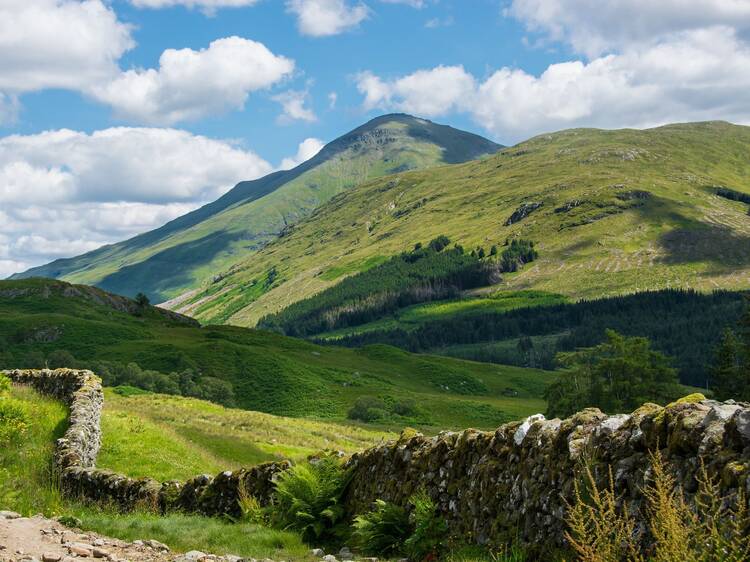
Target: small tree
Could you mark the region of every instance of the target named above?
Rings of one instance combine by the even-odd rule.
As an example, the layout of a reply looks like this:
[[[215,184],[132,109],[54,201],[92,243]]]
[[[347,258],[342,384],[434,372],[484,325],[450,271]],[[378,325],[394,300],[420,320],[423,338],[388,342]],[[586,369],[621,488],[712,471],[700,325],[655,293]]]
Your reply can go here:
[[[612,330],[607,330],[605,342],[595,347],[558,355],[558,360],[568,368],[547,390],[545,395],[548,401],[548,415],[564,417],[586,407],[597,407],[606,412],[614,413],[633,410],[646,402],[666,403],[680,395],[676,370],[671,367],[669,357],[651,349],[649,340],[639,337],[625,337]]]
[[[140,292],[136,295],[135,300],[136,304],[142,309],[146,308],[146,307],[150,306],[150,301],[149,297],[145,294],[141,292]]]

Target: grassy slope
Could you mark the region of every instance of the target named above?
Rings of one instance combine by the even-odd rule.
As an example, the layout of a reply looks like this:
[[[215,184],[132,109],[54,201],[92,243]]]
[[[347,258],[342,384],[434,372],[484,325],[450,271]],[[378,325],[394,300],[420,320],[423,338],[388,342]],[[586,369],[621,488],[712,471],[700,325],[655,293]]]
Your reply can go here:
[[[412,354],[385,346],[373,346],[359,350],[320,346],[271,333],[226,326],[205,328],[173,323],[159,316],[138,317],[52,291],[43,299],[36,293],[7,298],[25,286],[44,284],[40,281],[0,281],[0,321],[0,339],[18,358],[31,351],[47,353],[55,349],[66,349],[80,361],[103,359],[125,363],[134,361],[142,367],[169,373],[189,367],[232,382],[239,407],[281,415],[344,420],[348,410],[360,395],[376,395],[388,400],[414,399],[420,407],[418,415],[392,420],[393,427],[407,425],[441,429],[467,427],[494,428],[506,421],[543,410],[545,406],[541,396],[552,375],[541,371]],[[38,341],[40,335],[56,334],[53,341]],[[519,392],[517,397],[505,397],[509,388]]]
[[[75,283],[97,285],[112,292],[132,296],[140,291],[145,292],[156,302],[171,298],[230,267],[276,237],[287,225],[295,222],[335,195],[367,180],[389,174],[396,170],[419,169],[456,161],[466,161],[499,148],[486,139],[405,116],[396,115],[378,119],[332,143],[312,160],[291,171],[278,173],[254,182],[244,182],[206,211],[200,209],[195,219],[181,218],[156,231],[67,260],[61,260],[27,272],[37,276],[56,277]]]
[[[286,459],[299,460],[322,450],[341,450],[349,453],[366,448],[383,440],[395,438],[396,434],[357,426],[287,418],[249,411],[230,409],[201,400],[153,394],[122,396],[110,389],[106,389],[102,425],[104,438],[97,465],[136,477],[149,476],[160,480],[185,479],[199,474],[250,466],[271,460]]]
[[[61,436],[66,429],[67,410],[60,402],[43,397],[29,388],[17,387],[12,390],[12,397],[26,402],[32,415],[30,428],[23,442],[0,449],[0,508],[17,511],[29,517],[40,512],[48,516],[73,515],[82,520],[82,528],[126,540],[145,539],[156,539],[179,551],[200,550],[217,554],[233,554],[246,557],[297,560],[308,560],[308,548],[296,534],[247,524],[232,524],[226,521],[191,515],[173,514],[163,517],[148,513],[121,513],[111,508],[77,504],[62,497],[50,470],[55,439]]]
[[[558,293],[574,298],[619,294],[646,289],[678,287],[708,290],[718,287],[733,289],[750,287],[750,222],[746,205],[716,196],[712,186],[721,185],[750,194],[750,128],[717,122],[665,126],[649,130],[570,130],[535,138],[483,160],[432,170],[409,172],[391,178],[368,182],[335,198],[287,234],[235,268],[228,277],[185,300],[184,307],[200,299],[197,318],[252,326],[260,317],[334,284],[330,271],[348,271],[376,256],[389,256],[444,233],[467,248],[500,244],[508,237],[519,236],[537,241],[541,259],[517,274],[507,275],[498,290],[535,289]],[[279,280],[271,291],[256,295],[243,295],[240,289],[254,283],[272,266],[278,267]],[[544,202],[544,206],[519,222],[506,227],[507,218],[524,202]],[[627,194],[637,190],[650,192],[649,199],[628,199]],[[581,202],[564,213],[554,211],[568,202]],[[229,286],[236,292],[214,297]]]

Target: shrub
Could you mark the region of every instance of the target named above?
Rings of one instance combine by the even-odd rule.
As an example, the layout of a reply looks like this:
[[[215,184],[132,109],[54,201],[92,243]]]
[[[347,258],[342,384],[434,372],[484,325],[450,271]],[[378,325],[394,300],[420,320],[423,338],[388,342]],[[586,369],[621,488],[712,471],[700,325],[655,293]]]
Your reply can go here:
[[[0,399],[0,446],[3,446],[18,442],[28,430],[30,418],[24,404],[16,400],[2,396]]]
[[[404,508],[381,500],[376,500],[373,506],[373,510],[366,514],[358,516],[354,520],[352,539],[355,545],[366,554],[387,556],[401,553],[405,542],[412,532],[412,528],[408,514]]]
[[[422,490],[413,495],[409,501],[413,508],[410,516],[410,520],[414,529],[413,533],[404,543],[405,551],[411,559],[422,560],[426,558],[439,559],[441,552],[445,545],[448,528],[446,521],[437,513],[434,501]]]
[[[403,399],[395,402],[392,408],[393,413],[402,416],[411,416],[417,413],[416,402],[412,399]]]
[[[741,488],[735,496],[722,496],[717,478],[710,477],[703,465],[697,478],[698,490],[694,498],[694,505],[688,504],[683,492],[667,469],[660,453],[651,453],[651,477],[643,492],[645,500],[644,514],[646,518],[651,543],[647,557],[637,548],[636,533],[637,523],[626,505],[619,505],[610,470],[609,485],[604,491],[599,489],[589,469],[584,470],[590,500],[586,500],[576,485],[575,503],[569,507],[567,520],[570,531],[565,535],[581,560],[593,562],[606,562],[624,560],[631,562],[669,562],[695,560],[710,562],[738,562],[750,559],[750,543],[747,539],[750,522],[745,494]]]
[[[281,474],[276,484],[276,504],[274,508],[275,523],[286,529],[292,529],[301,533],[304,540],[308,542],[329,538],[334,534],[334,529],[344,516],[344,510],[340,503],[340,499],[348,482],[349,475],[343,468],[338,458],[330,456],[312,462],[299,464]]]
[[[384,418],[387,414],[387,407],[384,401],[378,398],[370,396],[362,396],[357,399],[352,407],[347,413],[348,419],[357,420],[369,423]]]

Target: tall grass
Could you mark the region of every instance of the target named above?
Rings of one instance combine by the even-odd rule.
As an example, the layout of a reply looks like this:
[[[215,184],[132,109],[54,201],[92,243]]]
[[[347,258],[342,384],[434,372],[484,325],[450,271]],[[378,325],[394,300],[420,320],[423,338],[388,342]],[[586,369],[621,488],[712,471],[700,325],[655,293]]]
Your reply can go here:
[[[750,560],[750,518],[746,497],[741,488],[735,495],[722,495],[717,477],[710,476],[703,465],[698,475],[698,491],[690,503],[658,452],[651,454],[651,475],[642,492],[645,501],[643,511],[647,522],[646,551],[640,546],[642,537],[634,515],[616,494],[611,472],[608,486],[602,489],[598,487],[589,467],[584,468],[586,491],[576,484],[575,501],[569,508],[567,519],[569,530],[565,535],[581,562],[740,562]]]
[[[52,463],[55,440],[63,435],[67,427],[67,408],[57,401],[43,397],[30,388],[19,386],[15,386],[10,389],[10,399],[24,404],[29,413],[27,426],[20,439],[0,447],[0,506],[27,515],[42,513],[55,516],[63,510],[63,503]]]

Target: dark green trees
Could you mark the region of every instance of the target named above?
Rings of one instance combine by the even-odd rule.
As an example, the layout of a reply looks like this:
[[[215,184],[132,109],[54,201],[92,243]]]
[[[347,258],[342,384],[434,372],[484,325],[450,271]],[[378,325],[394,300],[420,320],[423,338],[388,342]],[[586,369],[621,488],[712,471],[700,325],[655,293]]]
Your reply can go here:
[[[712,371],[712,388],[717,399],[722,400],[732,399],[746,401],[750,400],[750,304],[739,321],[737,332],[729,329],[725,330],[716,352],[714,367]]]
[[[639,337],[626,337],[608,329],[605,342],[594,347],[559,355],[560,361],[567,369],[547,391],[548,408],[547,415],[551,417],[565,417],[586,407],[597,407],[608,413],[630,412],[646,402],[667,403],[679,395],[677,375],[666,356],[651,349],[649,340]]]

